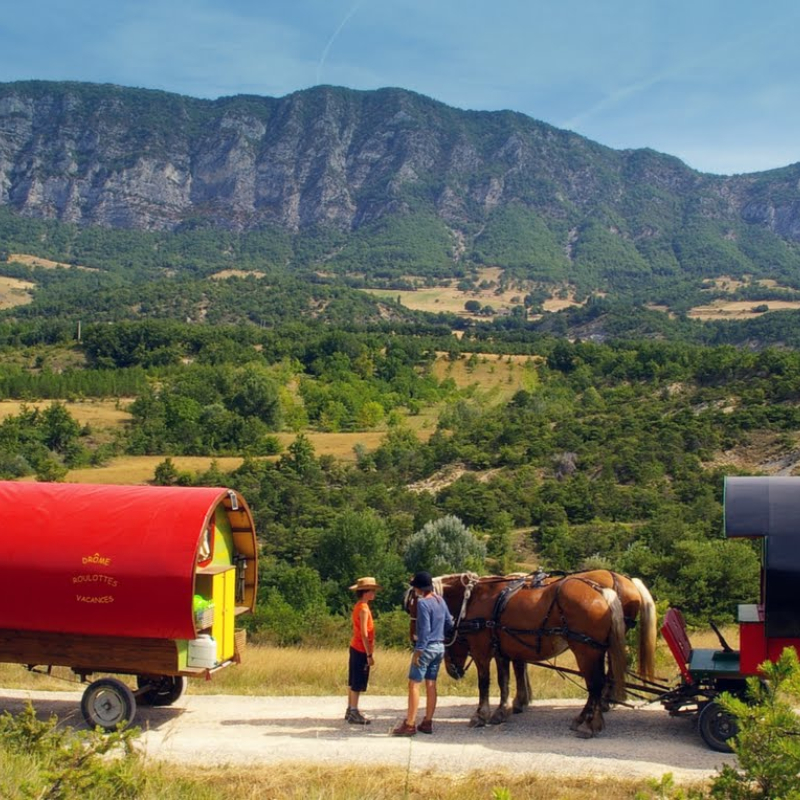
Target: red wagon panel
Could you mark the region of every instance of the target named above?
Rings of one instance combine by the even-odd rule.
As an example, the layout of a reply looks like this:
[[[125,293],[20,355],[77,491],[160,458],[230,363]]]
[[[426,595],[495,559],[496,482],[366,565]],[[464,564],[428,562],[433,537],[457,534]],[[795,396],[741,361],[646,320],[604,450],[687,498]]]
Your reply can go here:
[[[0,560],[0,628],[88,635],[161,639],[192,639],[195,635],[192,607],[195,568],[202,539],[218,505],[231,494],[224,488],[197,488],[0,482],[2,549]],[[247,509],[243,499],[237,496],[239,509]]]

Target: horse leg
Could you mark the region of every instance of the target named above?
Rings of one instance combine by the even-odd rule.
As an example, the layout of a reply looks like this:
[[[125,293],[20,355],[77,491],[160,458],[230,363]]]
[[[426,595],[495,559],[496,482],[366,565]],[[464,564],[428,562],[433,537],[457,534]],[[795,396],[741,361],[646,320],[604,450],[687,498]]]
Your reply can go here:
[[[486,725],[490,718],[490,681],[491,675],[490,670],[491,658],[479,659],[473,656],[478,675],[479,701],[479,705],[476,711],[470,720],[469,727],[482,727]]]
[[[527,667],[527,662],[519,660],[512,661],[514,670],[516,683],[516,694],[513,703],[513,713],[521,713],[530,703],[532,694],[529,679]]]
[[[490,718],[490,724],[499,724],[505,722],[512,713],[511,703],[509,703],[510,665],[510,660],[498,654],[495,658],[498,682],[500,690],[500,704]]]
[[[602,699],[605,682],[605,653],[591,648],[575,648],[575,654],[579,669],[585,680],[589,696],[583,710],[573,721],[569,728],[582,738],[590,738],[600,733],[604,728],[604,722],[602,712]]]
[[[607,673],[606,674],[607,678],[604,682],[601,698],[601,708],[604,713],[610,711],[612,707],[612,700],[614,680],[613,667],[610,659],[608,659]]]

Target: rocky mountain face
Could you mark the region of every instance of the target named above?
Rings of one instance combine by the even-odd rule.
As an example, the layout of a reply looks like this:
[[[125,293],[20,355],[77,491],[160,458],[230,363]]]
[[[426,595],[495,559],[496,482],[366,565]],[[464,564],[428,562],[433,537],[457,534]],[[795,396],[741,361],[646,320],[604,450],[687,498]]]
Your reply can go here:
[[[434,214],[455,232],[477,232],[494,210],[516,204],[534,210],[541,218],[571,226],[601,211],[610,228],[623,227],[632,239],[654,235],[659,228],[707,219],[758,226],[790,241],[800,242],[800,164],[769,172],[727,178],[694,172],[676,158],[646,150],[616,151],[513,112],[463,112],[406,91],[391,88],[367,93],[323,86],[279,98],[240,96],[210,101],[152,91],[91,84],[27,82],[0,84],[0,203],[27,215],[89,225],[150,230],[173,230],[200,224],[247,231],[269,223],[293,231],[324,225],[352,231],[396,212],[421,209]]]

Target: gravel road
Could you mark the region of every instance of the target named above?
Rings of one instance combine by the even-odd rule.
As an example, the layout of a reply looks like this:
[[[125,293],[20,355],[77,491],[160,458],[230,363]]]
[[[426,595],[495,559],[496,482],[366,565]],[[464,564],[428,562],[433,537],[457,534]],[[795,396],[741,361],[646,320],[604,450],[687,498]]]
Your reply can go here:
[[[541,700],[503,725],[471,730],[467,724],[477,702],[471,698],[441,698],[433,736],[418,734],[409,740],[390,736],[388,731],[402,718],[406,697],[364,696],[360,707],[374,721],[363,729],[343,722],[344,697],[262,697],[187,695],[168,708],[139,707],[135,723],[143,729],[142,744],[151,758],[209,765],[271,764],[302,761],[324,764],[391,765],[461,774],[481,768],[578,776],[659,777],[670,771],[678,782],[698,781],[713,775],[722,764],[734,762],[734,757],[707,750],[689,718],[672,718],[659,706],[615,709],[606,716],[606,730],[597,738],[583,741],[569,731],[569,724],[582,703],[577,701]],[[29,698],[41,716],[53,714],[72,725],[83,725],[80,709],[81,692],[40,692],[0,689],[0,711],[18,712]]]

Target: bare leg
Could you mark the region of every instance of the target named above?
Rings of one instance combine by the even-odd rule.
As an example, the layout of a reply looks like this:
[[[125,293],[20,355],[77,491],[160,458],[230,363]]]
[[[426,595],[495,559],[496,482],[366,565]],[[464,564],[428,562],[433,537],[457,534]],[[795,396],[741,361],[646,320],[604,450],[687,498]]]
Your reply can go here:
[[[355,691],[351,689],[348,689],[348,707],[352,709],[358,709],[358,705],[360,696],[360,693]]]
[[[432,721],[436,709],[437,701],[437,684],[435,680],[426,679],[425,683],[426,689],[426,703],[425,720]],[[417,684],[418,689],[419,691],[419,684]]]
[[[420,683],[415,681],[409,680],[408,689],[408,704],[407,717],[406,721],[408,725],[416,725],[416,719],[419,706],[420,696]]]

